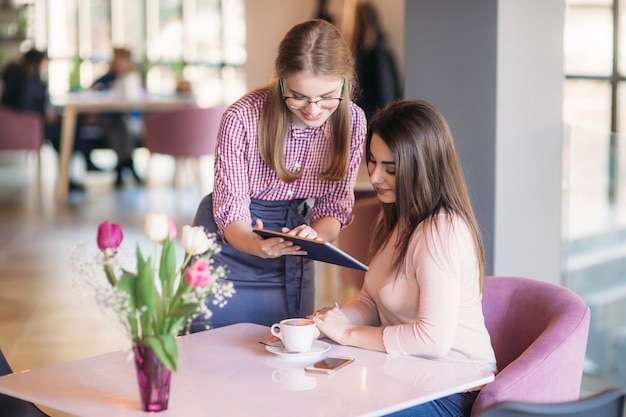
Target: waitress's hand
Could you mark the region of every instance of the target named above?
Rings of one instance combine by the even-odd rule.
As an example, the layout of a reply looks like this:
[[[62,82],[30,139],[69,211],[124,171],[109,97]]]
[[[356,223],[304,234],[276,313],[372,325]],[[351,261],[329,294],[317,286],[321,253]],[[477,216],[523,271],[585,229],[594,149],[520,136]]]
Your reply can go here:
[[[285,227],[282,228],[282,232],[288,234],[303,238],[311,239],[316,240],[322,240],[318,235],[315,229],[308,225],[304,224],[298,226],[291,230]]]
[[[253,233],[254,237],[255,250],[254,254],[262,258],[277,258],[286,255],[306,255],[307,251],[301,250],[301,247],[281,237],[276,237],[264,239],[260,236]],[[255,227],[259,229],[263,229],[263,223],[259,218],[256,221]]]

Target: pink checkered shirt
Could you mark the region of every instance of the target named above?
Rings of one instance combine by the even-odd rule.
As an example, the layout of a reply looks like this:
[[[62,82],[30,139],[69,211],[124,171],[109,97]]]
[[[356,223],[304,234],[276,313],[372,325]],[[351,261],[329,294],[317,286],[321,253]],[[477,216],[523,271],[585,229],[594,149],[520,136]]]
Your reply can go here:
[[[251,225],[250,198],[274,201],[315,198],[314,205],[310,213],[310,221],[313,222],[324,217],[335,217],[345,226],[351,222],[351,213],[354,202],[354,186],[359,165],[361,163],[363,146],[366,135],[367,124],[364,112],[354,103],[350,103],[351,119],[351,147],[348,173],[342,181],[334,182],[318,179],[318,173],[322,171],[328,158],[328,135],[324,133],[331,128],[328,121],[318,128],[297,129],[293,124],[284,151],[285,164],[291,170],[295,171],[303,167],[304,171],[299,179],[289,184],[282,182],[273,170],[264,163],[258,151],[257,131],[261,110],[267,96],[267,91],[249,93],[233,104],[224,114],[219,131],[215,162],[215,178],[213,196],[214,215],[219,233],[223,236],[224,227],[237,220]]]

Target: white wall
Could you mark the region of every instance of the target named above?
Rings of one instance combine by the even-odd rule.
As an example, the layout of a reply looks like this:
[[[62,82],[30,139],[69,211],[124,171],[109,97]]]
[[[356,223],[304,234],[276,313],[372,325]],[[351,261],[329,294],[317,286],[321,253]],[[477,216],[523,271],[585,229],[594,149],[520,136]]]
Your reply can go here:
[[[288,30],[296,24],[314,17],[317,9],[317,0],[245,0],[246,25],[246,47],[247,51],[246,76],[248,89],[252,89],[266,84],[271,78],[278,45]]]

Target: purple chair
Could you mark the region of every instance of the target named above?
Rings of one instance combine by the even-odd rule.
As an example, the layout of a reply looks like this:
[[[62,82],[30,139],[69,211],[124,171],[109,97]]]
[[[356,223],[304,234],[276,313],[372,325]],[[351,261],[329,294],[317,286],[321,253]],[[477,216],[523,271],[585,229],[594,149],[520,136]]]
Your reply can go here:
[[[192,159],[196,161],[202,156],[214,154],[217,140],[217,136],[221,118],[227,106],[221,104],[210,108],[189,107],[149,114],[144,117],[143,123],[144,127],[143,144],[151,153],[158,153],[173,156],[176,161],[176,178],[178,183],[180,165],[187,160]]]
[[[11,151],[20,150],[33,151],[36,159],[36,189],[40,187],[41,161],[40,151],[43,143],[43,123],[42,116],[36,112],[26,111],[19,111],[0,104],[0,151]]]
[[[526,278],[502,277],[487,277],[483,298],[483,308],[486,324],[496,356],[498,372],[494,380],[482,389],[473,407],[471,416],[478,416],[490,406],[507,401],[542,403],[552,403],[573,401],[579,398],[590,320],[590,308],[574,291],[558,285]]]

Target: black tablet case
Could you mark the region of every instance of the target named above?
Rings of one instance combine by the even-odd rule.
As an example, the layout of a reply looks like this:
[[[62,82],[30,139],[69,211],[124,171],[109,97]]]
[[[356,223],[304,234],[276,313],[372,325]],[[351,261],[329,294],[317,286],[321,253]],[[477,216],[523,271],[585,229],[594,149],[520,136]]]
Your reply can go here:
[[[293,236],[288,234],[264,229],[254,229],[254,232],[264,238],[281,237],[292,242],[300,247],[308,253],[304,256],[310,259],[364,271],[368,270],[367,266],[338,248],[327,242]]]

